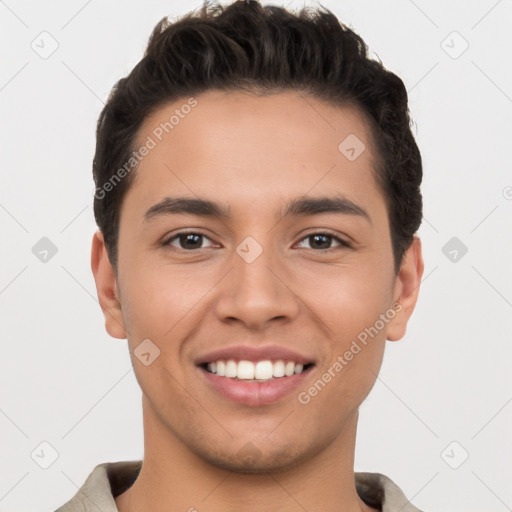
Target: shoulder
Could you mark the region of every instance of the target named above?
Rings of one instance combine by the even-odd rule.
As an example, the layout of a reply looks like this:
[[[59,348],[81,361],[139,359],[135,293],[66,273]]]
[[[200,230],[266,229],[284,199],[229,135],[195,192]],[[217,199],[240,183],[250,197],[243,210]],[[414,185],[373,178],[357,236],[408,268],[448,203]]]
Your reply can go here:
[[[67,502],[54,512],[83,512],[96,511],[99,509],[103,512],[117,512],[114,498],[131,486],[137,477],[143,461],[130,461],[108,462],[99,464],[94,468],[76,494]]]
[[[387,476],[381,473],[361,472],[355,472],[355,476],[356,490],[363,501],[372,507],[379,508],[384,512],[422,512],[416,507],[410,502],[397,484]]]

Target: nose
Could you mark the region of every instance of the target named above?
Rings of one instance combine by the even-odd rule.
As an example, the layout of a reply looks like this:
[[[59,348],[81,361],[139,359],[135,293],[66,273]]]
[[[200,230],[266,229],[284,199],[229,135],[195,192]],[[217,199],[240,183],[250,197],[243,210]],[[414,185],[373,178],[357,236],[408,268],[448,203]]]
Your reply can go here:
[[[265,250],[252,262],[247,261],[236,252],[233,256],[233,268],[220,284],[219,293],[214,307],[216,316],[220,321],[233,323],[240,322],[247,328],[253,330],[263,330],[271,323],[280,322],[285,323],[290,322],[298,315],[300,307],[300,301],[293,291],[293,280],[285,269],[284,265],[280,265],[271,255],[271,250]]]

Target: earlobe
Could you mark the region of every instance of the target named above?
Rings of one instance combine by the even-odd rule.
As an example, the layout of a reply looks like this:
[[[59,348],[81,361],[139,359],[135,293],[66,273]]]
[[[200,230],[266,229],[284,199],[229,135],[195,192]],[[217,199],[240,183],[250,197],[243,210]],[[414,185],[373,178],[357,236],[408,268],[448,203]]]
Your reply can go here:
[[[414,310],[417,300],[424,268],[424,264],[422,256],[421,241],[417,236],[414,236],[413,241],[405,253],[402,262],[400,269],[395,281],[394,297],[398,297],[395,317],[389,323],[387,333],[387,339],[391,341],[398,341],[405,335],[408,321]]]
[[[99,229],[93,236],[91,254],[91,268],[95,279],[98,298],[105,318],[105,327],[109,335],[115,338],[124,339],[127,337],[122,313],[117,280],[114,270],[108,256],[104,241],[103,235]]]

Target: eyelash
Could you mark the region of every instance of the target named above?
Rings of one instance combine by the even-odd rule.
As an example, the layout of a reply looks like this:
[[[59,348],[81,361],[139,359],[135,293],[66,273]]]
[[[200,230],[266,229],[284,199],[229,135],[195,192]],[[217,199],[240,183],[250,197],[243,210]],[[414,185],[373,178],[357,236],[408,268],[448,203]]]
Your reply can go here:
[[[192,253],[200,249],[192,249],[190,250],[179,248],[174,247],[169,244],[174,240],[177,239],[181,236],[188,235],[192,234],[201,236],[210,239],[207,235],[197,231],[181,231],[168,239],[161,244],[165,247],[173,247],[171,249],[185,252]],[[303,237],[300,241],[301,242],[307,239],[316,235],[321,235],[326,236],[331,238],[340,244],[340,248],[351,248],[352,246],[347,242],[333,233],[327,230],[323,230],[325,231],[314,232],[307,235]],[[336,247],[332,248],[322,249],[310,249],[318,253],[321,253],[335,249]]]

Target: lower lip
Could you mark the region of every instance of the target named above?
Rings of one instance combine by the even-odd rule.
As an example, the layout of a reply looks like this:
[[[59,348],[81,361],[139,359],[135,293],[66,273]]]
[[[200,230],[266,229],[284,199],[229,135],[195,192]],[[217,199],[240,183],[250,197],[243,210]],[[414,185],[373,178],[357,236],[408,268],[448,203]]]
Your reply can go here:
[[[218,393],[232,401],[243,405],[256,406],[267,405],[275,402],[294,391],[303,381],[310,372],[314,366],[311,366],[299,374],[295,374],[288,377],[280,377],[264,382],[245,382],[241,380],[219,376],[208,371],[201,367],[197,367],[207,381]]]

